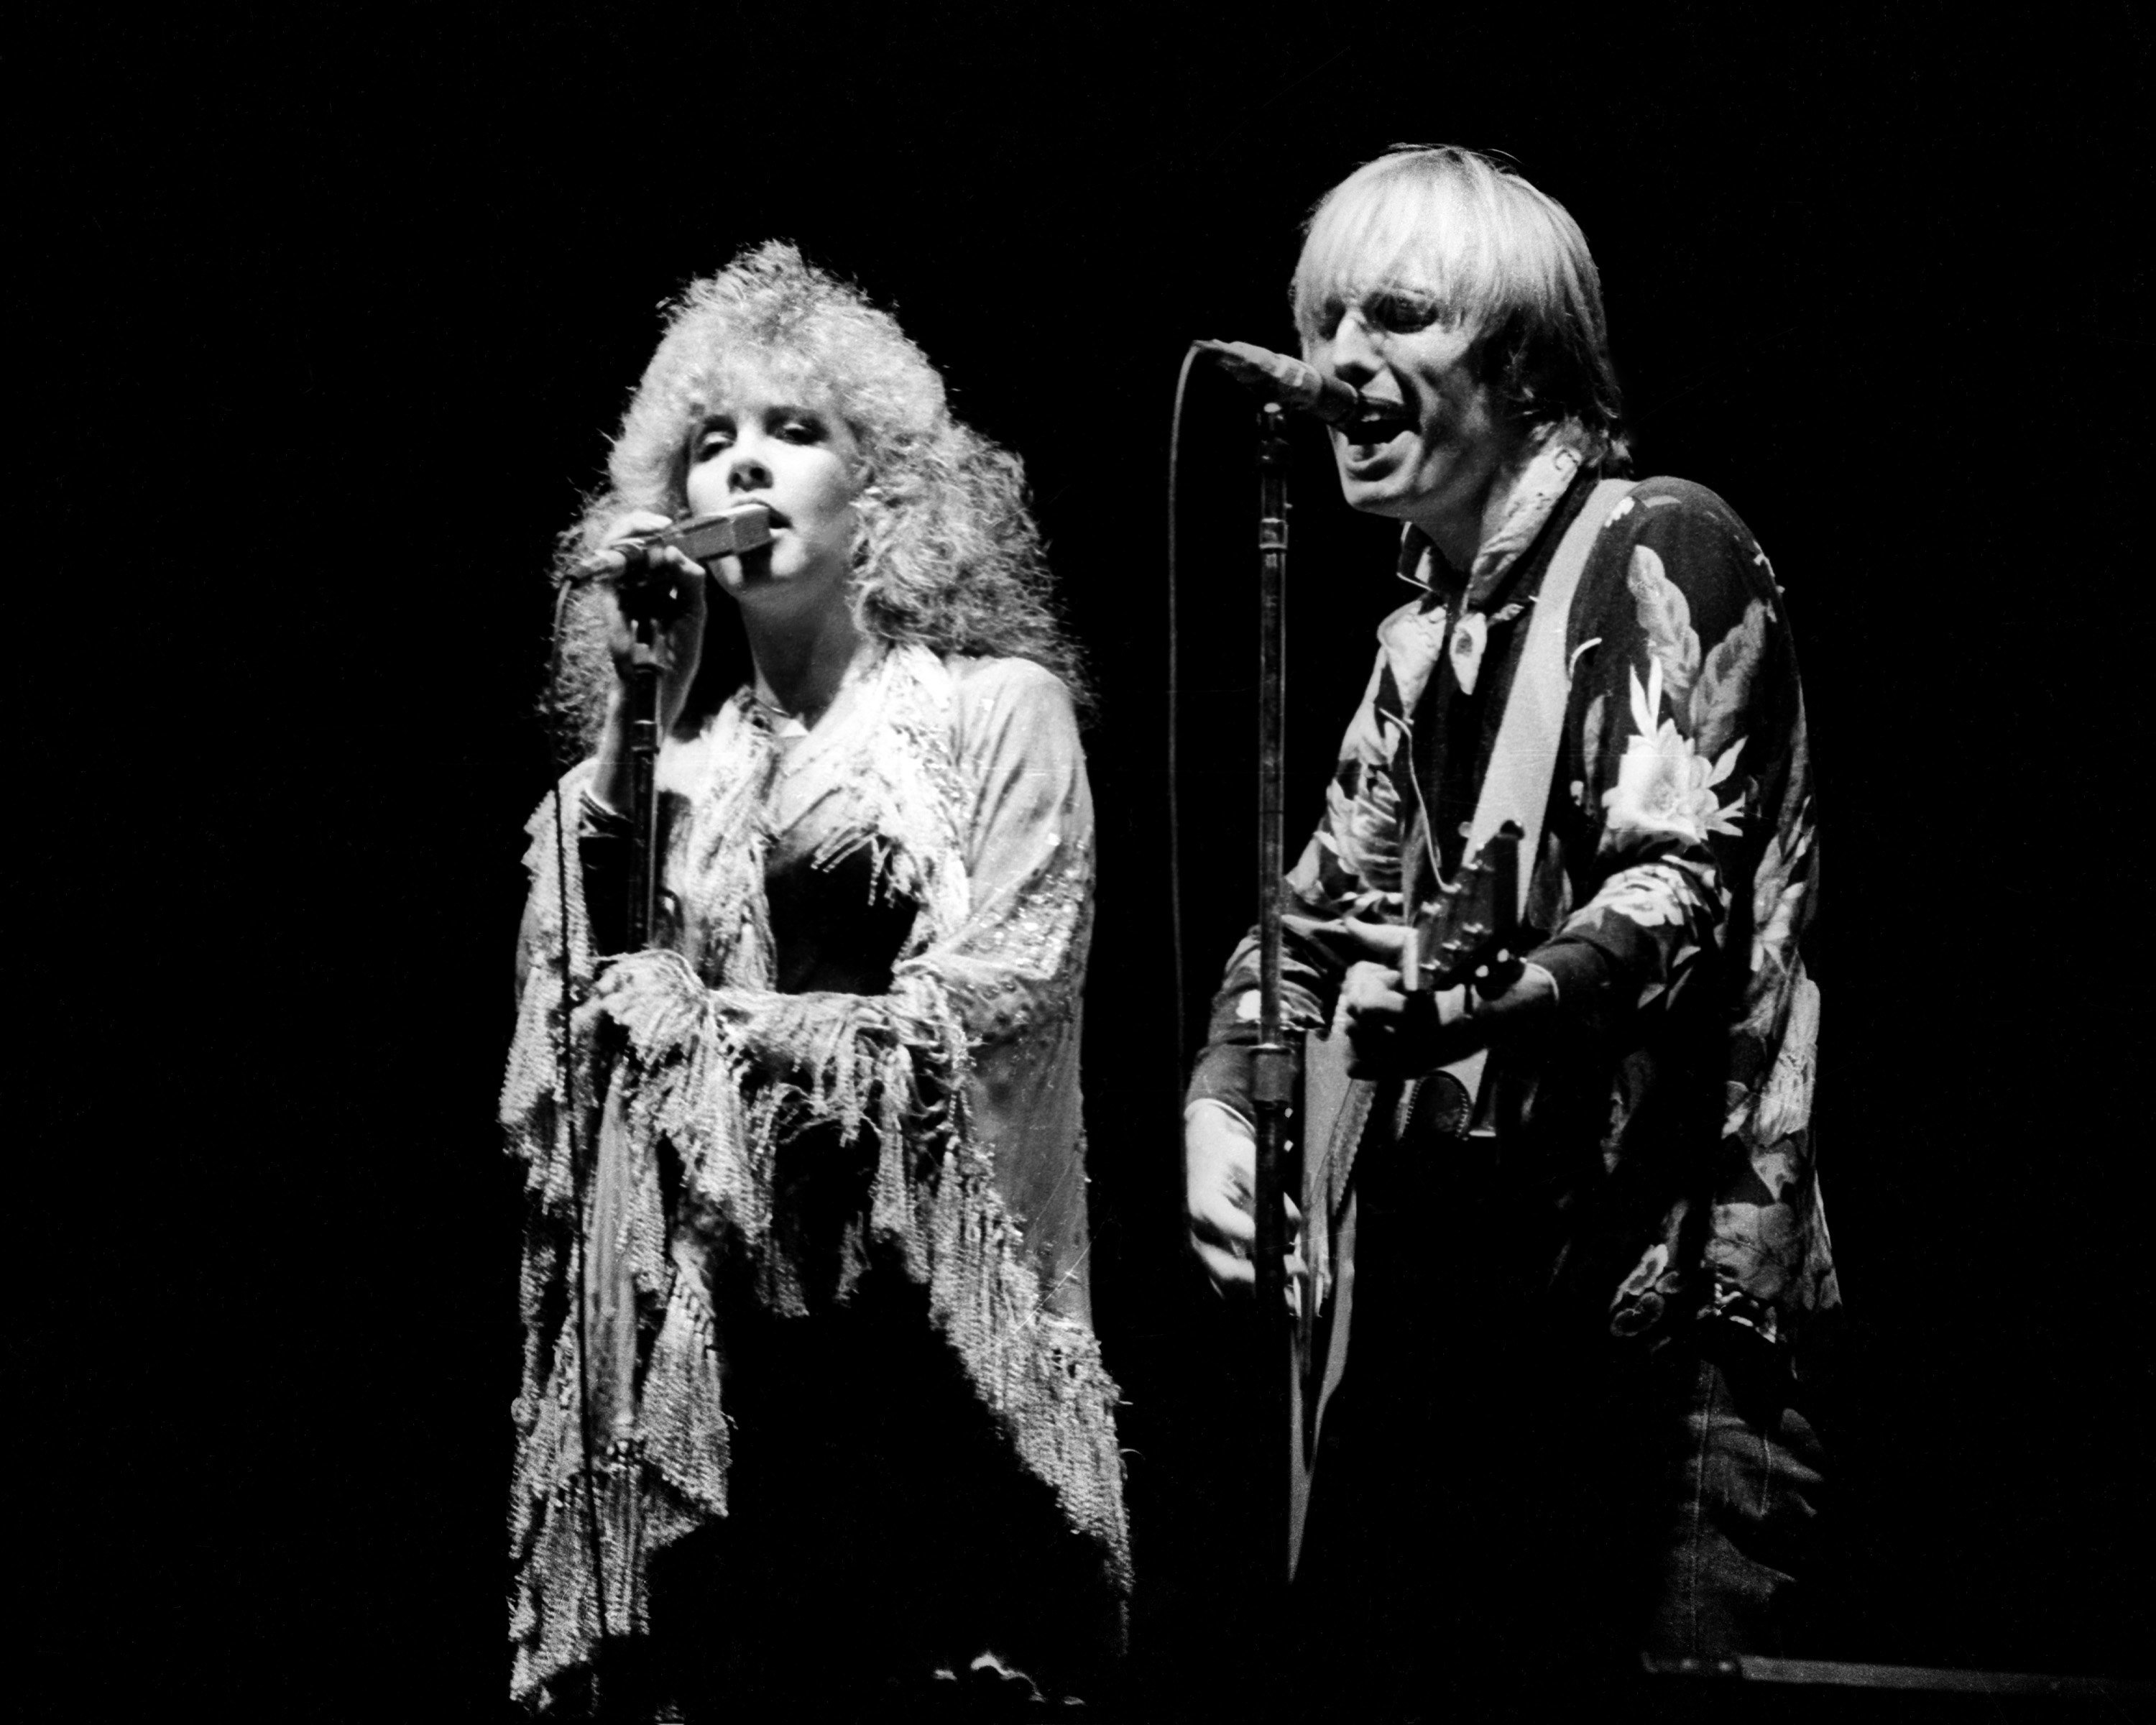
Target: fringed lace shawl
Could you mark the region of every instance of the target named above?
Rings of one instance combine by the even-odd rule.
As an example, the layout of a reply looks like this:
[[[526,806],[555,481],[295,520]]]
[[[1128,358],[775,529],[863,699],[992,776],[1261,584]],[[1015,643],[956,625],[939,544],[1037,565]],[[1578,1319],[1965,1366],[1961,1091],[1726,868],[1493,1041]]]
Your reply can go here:
[[[591,1540],[595,1522],[609,1635],[645,1630],[644,1564],[654,1551],[727,1512],[729,1445],[718,1268],[747,1269],[756,1300],[778,1313],[803,1313],[815,1299],[773,1170],[780,1147],[808,1133],[873,1149],[866,1209],[846,1227],[834,1298],[844,1300],[873,1251],[901,1261],[1021,1465],[1051,1488],[1070,1525],[1095,1543],[1106,1585],[1127,1594],[1131,1575],[1111,1382],[1091,1329],[1078,1070],[1081,996],[1091,915],[1092,809],[1068,696],[1051,674],[1022,660],[948,660],[901,647],[859,670],[795,757],[746,695],[721,709],[668,847],[669,945],[599,964],[592,950],[571,814],[563,855],[551,796],[531,819],[523,993],[500,1111],[511,1152],[526,1163],[529,1209],[521,1299],[526,1337],[511,1513],[513,1693],[538,1702],[560,1673],[589,1661],[601,1627]],[[878,894],[902,894],[918,907],[886,993],[778,993],[765,870],[797,761],[849,805],[815,862],[868,853]],[[588,1395],[594,1466],[584,1477],[579,1392]],[[577,1255],[581,1244],[588,1360],[579,1360]],[[574,811],[591,763],[568,773],[557,793]],[[619,1029],[596,1034],[595,988]],[[576,1008],[563,1019],[562,966]]]

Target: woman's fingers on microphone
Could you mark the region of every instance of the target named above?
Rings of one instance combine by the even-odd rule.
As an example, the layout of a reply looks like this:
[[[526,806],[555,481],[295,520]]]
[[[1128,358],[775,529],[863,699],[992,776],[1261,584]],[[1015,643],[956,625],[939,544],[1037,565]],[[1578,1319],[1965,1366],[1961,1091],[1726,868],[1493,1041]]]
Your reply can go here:
[[[610,546],[619,542],[650,535],[663,531],[670,523],[670,517],[654,511],[634,511],[625,514],[609,524],[603,542]]]
[[[663,559],[666,565],[685,575],[700,580],[705,578],[707,572],[703,565],[689,557],[687,553],[677,547],[670,546],[665,548]]]

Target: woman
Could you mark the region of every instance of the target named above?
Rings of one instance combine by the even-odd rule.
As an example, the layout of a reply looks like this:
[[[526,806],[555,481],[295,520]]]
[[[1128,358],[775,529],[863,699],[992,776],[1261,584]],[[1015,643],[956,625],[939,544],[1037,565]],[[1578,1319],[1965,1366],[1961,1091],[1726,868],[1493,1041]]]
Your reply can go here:
[[[1013,1687],[1062,1691],[1119,1641],[1129,1566],[1110,1382],[1091,1331],[1076,1055],[1091,888],[1091,810],[1061,640],[1017,461],[950,418],[940,377],[889,316],[782,244],[766,245],[685,294],[623,422],[605,491],[564,541],[565,563],[647,541],[671,519],[755,501],[770,511],[771,545],[701,567],[669,547],[644,559],[675,598],[661,632],[661,906],[649,947],[618,954],[608,918],[624,886],[629,639],[616,583],[583,586],[557,682],[593,748],[532,819],[521,1014],[501,1111],[531,1194],[523,1300],[526,1344],[512,1518],[514,1692],[535,1704],[585,1706],[601,1636],[605,1704],[884,1707],[1011,1665]]]

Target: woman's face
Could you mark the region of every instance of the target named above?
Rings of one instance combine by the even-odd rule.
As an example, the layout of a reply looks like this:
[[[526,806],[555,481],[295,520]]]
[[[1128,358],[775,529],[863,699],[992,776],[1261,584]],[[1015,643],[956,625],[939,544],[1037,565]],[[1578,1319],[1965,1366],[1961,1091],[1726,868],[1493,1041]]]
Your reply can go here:
[[[853,503],[858,491],[859,445],[837,413],[803,386],[783,383],[764,367],[739,370],[691,436],[685,485],[690,511],[703,515],[752,501],[770,510],[773,543],[760,550],[714,560],[710,571],[721,588],[742,604],[787,611],[844,603],[860,521]]]

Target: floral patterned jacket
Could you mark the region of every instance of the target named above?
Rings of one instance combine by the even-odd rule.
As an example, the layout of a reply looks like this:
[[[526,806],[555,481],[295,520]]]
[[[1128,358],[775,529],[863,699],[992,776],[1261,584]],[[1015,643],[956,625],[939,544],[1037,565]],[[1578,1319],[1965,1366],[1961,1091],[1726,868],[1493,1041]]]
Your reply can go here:
[[[1538,1188],[1560,1219],[1553,1291],[1604,1317],[1610,1332],[1657,1347],[1692,1319],[1717,1317],[1785,1343],[1810,1315],[1839,1303],[1810,1127],[1820,998],[1799,950],[1817,896],[1816,841],[1804,706],[1794,650],[1771,567],[1739,518],[1713,493],[1681,480],[1644,480],[1619,504],[1594,540],[1568,624],[1568,704],[1542,848],[1530,875],[1528,920],[1542,937],[1528,956],[1558,983],[1558,1027],[1491,1081],[1532,1080],[1533,1110],[1514,1122],[1506,1155],[1531,1159]],[[1325,936],[1341,916],[1392,922],[1430,895],[1431,863],[1454,874],[1540,581],[1597,477],[1587,440],[1573,432],[1547,443],[1516,481],[1510,508],[1462,583],[1409,528],[1400,572],[1427,591],[1383,620],[1374,674],[1347,733],[1322,822],[1290,876],[1284,970],[1288,1019],[1303,1029],[1329,1023],[1344,965],[1355,955]],[[1255,932],[1232,957],[1189,1092],[1246,1113],[1258,963]]]

